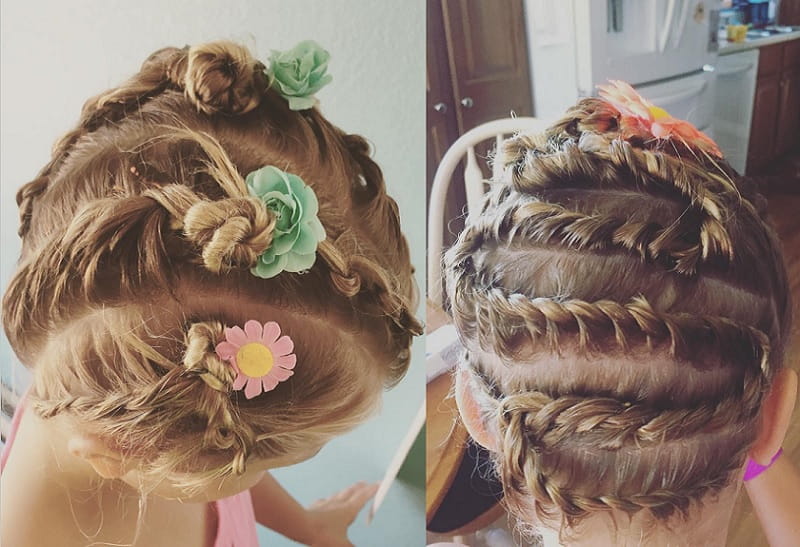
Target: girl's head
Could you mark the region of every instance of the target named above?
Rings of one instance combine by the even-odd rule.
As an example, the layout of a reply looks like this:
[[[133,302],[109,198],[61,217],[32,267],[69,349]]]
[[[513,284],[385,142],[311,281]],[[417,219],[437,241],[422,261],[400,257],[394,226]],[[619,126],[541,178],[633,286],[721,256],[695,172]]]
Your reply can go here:
[[[400,230],[397,205],[386,193],[380,169],[370,158],[366,140],[333,127],[316,108],[294,111],[264,70],[245,48],[225,41],[180,49],[166,48],[153,53],[131,80],[85,103],[79,124],[56,144],[51,161],[17,195],[21,216],[22,257],[3,301],[5,331],[17,355],[35,371],[31,398],[35,409],[44,418],[65,414],[146,475],[172,477],[183,486],[200,486],[215,477],[244,473],[248,463],[285,463],[310,455],[328,439],[353,427],[377,407],[382,387],[397,383],[408,369],[410,339],[421,330],[412,313],[416,298],[407,244]],[[290,229],[286,215],[249,194],[244,177],[267,165],[298,176],[315,192],[325,237],[318,245],[314,265],[299,273],[285,271],[266,279],[251,273],[279,235]],[[244,326],[248,320],[275,321],[293,341],[297,363],[290,378],[267,393],[249,399],[232,388],[236,372],[215,353],[227,327]]]
[[[479,212],[472,213],[455,246],[446,254],[446,283],[452,314],[466,350],[457,390],[465,422],[493,452],[510,508],[525,521],[567,530],[596,513],[630,515],[651,513],[654,524],[687,513],[694,503],[741,478],[739,471],[756,436],[762,404],[781,363],[791,320],[785,268],[776,236],[765,220],[765,200],[718,155],[713,144],[686,123],[656,127],[661,111],[644,109],[640,116],[609,99],[583,99],[542,135],[519,135],[507,141],[496,159],[504,168],[503,180],[496,181]]]

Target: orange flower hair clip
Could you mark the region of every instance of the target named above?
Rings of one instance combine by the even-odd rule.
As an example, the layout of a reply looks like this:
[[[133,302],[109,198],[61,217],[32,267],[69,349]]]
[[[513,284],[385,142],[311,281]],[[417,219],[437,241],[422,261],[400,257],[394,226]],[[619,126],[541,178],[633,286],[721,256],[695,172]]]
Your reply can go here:
[[[620,131],[624,138],[629,138],[635,136],[645,138],[672,139],[722,158],[722,154],[715,142],[687,121],[673,118],[663,109],[652,104],[636,92],[632,86],[625,82],[617,80],[610,80],[609,85],[598,85],[599,96],[620,112]]]
[[[226,340],[216,344],[216,353],[223,360],[229,362],[237,374],[233,384],[233,390],[244,390],[245,398],[251,399],[263,393],[273,390],[278,384],[292,376],[296,361],[296,356],[293,352],[294,346],[293,341],[287,335],[281,336],[281,329],[276,322],[261,323],[255,320],[246,321],[243,329],[238,326],[224,329]]]

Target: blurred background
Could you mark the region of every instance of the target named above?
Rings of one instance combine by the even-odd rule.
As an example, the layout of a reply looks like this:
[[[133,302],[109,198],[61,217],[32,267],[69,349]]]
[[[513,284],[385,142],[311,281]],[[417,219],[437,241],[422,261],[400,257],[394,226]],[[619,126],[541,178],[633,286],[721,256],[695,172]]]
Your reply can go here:
[[[5,290],[19,254],[18,219],[14,195],[19,186],[32,179],[49,158],[51,144],[76,123],[85,99],[118,84],[136,71],[147,56],[161,47],[191,44],[223,38],[238,41],[248,46],[256,57],[266,62],[271,49],[287,50],[303,39],[315,39],[332,54],[329,69],[334,81],[318,94],[324,115],[347,132],[362,134],[374,145],[374,157],[383,170],[390,193],[399,204],[403,229],[409,240],[419,286],[424,287],[425,205],[422,187],[424,176],[424,64],[424,14],[422,1],[399,0],[260,1],[238,2],[173,0],[41,2],[35,1],[2,2],[0,12],[2,49],[0,83],[0,282]],[[305,505],[360,480],[379,481],[424,399],[422,348],[420,341],[414,347],[412,365],[406,379],[384,397],[382,413],[350,434],[328,444],[317,457],[299,466],[274,472],[283,485]],[[368,527],[364,511],[351,528],[351,539],[358,545],[423,545],[423,455],[418,452],[416,480],[408,473],[390,489],[385,503]],[[5,433],[16,396],[29,383],[27,371],[19,365],[4,336],[0,342],[3,413],[2,429]],[[294,543],[261,528],[262,543],[276,546]]]
[[[554,120],[581,97],[596,95],[596,86],[612,78],[626,80],[642,95],[677,118],[686,119],[715,139],[730,162],[741,173],[764,176],[788,174],[797,179],[800,172],[800,0],[569,0],[561,2],[542,0],[430,0],[427,5],[428,134],[427,163],[428,192],[445,152],[459,136],[484,123],[513,116]],[[466,201],[463,185],[455,183],[460,174],[457,170],[447,198],[445,243],[463,227],[460,220]],[[745,33],[729,38],[728,27],[743,25]],[[478,155],[487,158],[491,145],[477,147]],[[769,180],[773,185],[784,186],[779,180]]]

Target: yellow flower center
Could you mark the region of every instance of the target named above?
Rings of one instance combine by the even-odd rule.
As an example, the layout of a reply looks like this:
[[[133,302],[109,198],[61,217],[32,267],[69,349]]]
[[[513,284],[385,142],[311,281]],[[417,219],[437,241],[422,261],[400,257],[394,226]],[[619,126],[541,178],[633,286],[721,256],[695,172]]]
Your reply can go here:
[[[258,378],[263,376],[270,372],[274,365],[274,358],[272,353],[265,345],[258,343],[248,343],[240,347],[236,355],[236,362],[241,372],[250,377],[254,378]]]
[[[653,116],[656,120],[664,118],[669,118],[670,116],[665,110],[659,107],[655,106],[650,106],[649,111]]]

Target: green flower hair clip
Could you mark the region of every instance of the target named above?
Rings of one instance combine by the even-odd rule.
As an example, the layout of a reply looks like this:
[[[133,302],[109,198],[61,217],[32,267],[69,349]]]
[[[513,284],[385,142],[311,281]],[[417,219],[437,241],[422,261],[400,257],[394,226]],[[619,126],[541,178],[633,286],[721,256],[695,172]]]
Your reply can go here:
[[[288,101],[290,109],[295,111],[309,109],[318,104],[318,100],[314,96],[321,88],[332,81],[332,76],[326,74],[330,54],[314,41],[309,40],[298,43],[293,49],[283,52],[273,50],[269,58],[269,66],[266,71],[271,86],[275,88]]]
[[[292,272],[299,272],[310,269],[315,264],[317,245],[326,238],[326,232],[318,218],[318,201],[314,192],[299,176],[285,172],[273,166],[266,166],[248,174],[245,181],[250,194],[259,198],[275,217],[276,221],[273,234],[273,241],[269,248],[259,256],[257,265],[251,269],[251,273],[265,279],[274,277],[283,271]]]

